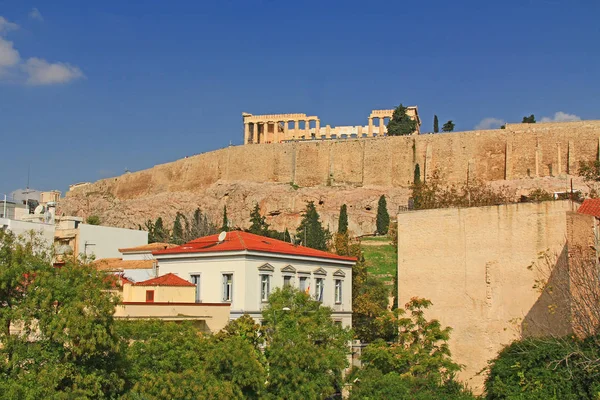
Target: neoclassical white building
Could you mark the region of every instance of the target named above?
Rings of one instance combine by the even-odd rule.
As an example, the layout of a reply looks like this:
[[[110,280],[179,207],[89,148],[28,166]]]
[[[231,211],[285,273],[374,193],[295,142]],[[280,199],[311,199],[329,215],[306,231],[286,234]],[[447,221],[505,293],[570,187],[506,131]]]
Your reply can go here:
[[[351,326],[352,318],[352,268],[356,261],[354,257],[346,257],[240,231],[226,233],[224,240],[219,240],[219,234],[197,239],[180,246],[152,252],[158,263],[158,275],[172,273],[196,285],[196,303],[230,303],[230,319],[235,319],[246,313],[260,321],[262,310],[274,288],[289,285],[299,288],[333,309],[333,318],[344,326]]]

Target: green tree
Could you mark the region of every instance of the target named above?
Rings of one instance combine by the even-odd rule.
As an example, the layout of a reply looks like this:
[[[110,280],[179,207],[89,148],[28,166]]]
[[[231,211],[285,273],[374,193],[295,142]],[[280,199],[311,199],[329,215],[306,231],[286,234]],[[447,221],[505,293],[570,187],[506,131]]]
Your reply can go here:
[[[522,123],[536,123],[536,120],[534,114],[529,115],[531,116],[524,116],[522,120]]]
[[[149,219],[148,219],[145,224],[145,229],[148,233],[148,243],[153,243],[157,242],[154,232],[154,223]]]
[[[389,121],[387,125],[387,133],[389,136],[410,135],[416,130],[417,126],[417,122],[407,114],[407,108],[400,104],[394,111],[392,117]]]
[[[421,183],[421,175],[420,170],[420,166],[418,163],[415,165],[414,172],[413,184],[417,185]]]
[[[227,209],[226,204],[223,209],[223,215],[222,222],[221,231],[229,231],[229,226],[230,222],[227,215]]]
[[[163,219],[159,216],[154,223],[153,234],[153,238],[155,242],[157,242],[164,243],[169,242],[170,237],[168,229],[165,228],[163,223]]]
[[[0,314],[4,328],[0,338],[0,392],[4,398],[114,398],[123,393],[125,382],[125,372],[119,350],[120,342],[113,329],[113,316],[116,300],[107,290],[111,285],[105,274],[75,259],[70,259],[60,268],[53,268],[50,253],[36,240],[18,240],[13,235],[0,232]],[[5,331],[10,323],[20,331],[12,334]]]
[[[254,208],[250,215],[250,219],[251,225],[247,231],[254,234],[264,236],[268,236],[269,232],[269,226],[266,222],[266,217],[261,216],[259,206],[257,202]]]
[[[296,231],[296,237],[300,239],[303,245],[309,247],[320,250],[326,251],[328,247],[328,243],[331,237],[330,233],[327,229],[323,228],[319,219],[320,217],[312,200],[306,203],[306,208],[302,216],[302,220]]]
[[[194,212],[192,218],[191,217],[190,235],[187,241],[190,241],[202,237],[210,235],[217,233],[217,230],[214,224],[210,222],[207,215],[202,213],[201,209],[197,208]]]
[[[439,124],[437,115],[434,115],[433,127],[433,131],[434,133],[438,133],[439,131]]]
[[[600,184],[600,161],[595,160],[593,161],[581,161],[580,164],[578,174],[583,178],[585,182],[588,186],[590,190],[590,198],[596,198],[600,196],[600,192],[599,188]]]
[[[174,222],[171,237],[171,241],[169,242],[176,244],[180,244],[178,245],[185,243],[184,236],[184,230],[181,221],[183,218],[185,221],[185,218],[181,213],[177,212]]]
[[[93,225],[100,225],[100,221],[101,223],[99,216],[95,215],[91,215],[86,218],[86,224]]]
[[[387,234],[389,228],[390,220],[389,215],[387,209],[387,205],[385,195],[381,195],[378,202],[378,207],[377,211],[376,224],[377,233],[381,235]]]
[[[338,233],[343,234],[348,232],[348,219],[347,208],[346,204],[343,204],[340,209],[340,212],[338,222]]]
[[[263,323],[265,327],[266,343],[265,355],[269,366],[268,393],[272,399],[310,399],[325,398],[341,390],[343,382],[342,373],[347,366],[348,342],[351,338],[350,331],[334,323],[331,317],[332,311],[329,307],[323,307],[320,302],[313,300],[310,296],[291,287],[282,289],[278,288],[270,295],[268,305],[263,311]]]
[[[442,131],[445,132],[451,132],[454,130],[455,126],[455,125],[452,120],[448,120],[442,127]]]

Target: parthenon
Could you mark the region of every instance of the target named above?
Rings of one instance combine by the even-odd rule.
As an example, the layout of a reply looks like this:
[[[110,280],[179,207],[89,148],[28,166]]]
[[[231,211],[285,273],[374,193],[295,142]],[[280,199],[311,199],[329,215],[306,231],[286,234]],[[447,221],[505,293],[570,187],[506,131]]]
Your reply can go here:
[[[247,113],[242,113],[244,126],[244,144],[278,143],[302,140],[323,140],[357,138],[368,138],[387,135],[387,130],[386,126],[395,109],[387,109],[383,110],[372,110],[368,118],[368,126],[342,126],[332,127],[328,125],[321,127],[320,117],[314,116],[308,116],[303,113],[255,115]],[[421,123],[416,106],[409,106],[406,113],[413,119],[417,121],[417,126],[412,135],[420,134],[420,127]]]

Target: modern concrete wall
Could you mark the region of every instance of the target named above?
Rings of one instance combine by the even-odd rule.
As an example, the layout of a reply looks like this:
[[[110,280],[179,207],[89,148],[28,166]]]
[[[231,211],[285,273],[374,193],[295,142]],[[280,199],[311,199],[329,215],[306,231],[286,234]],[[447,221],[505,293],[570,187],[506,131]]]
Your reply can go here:
[[[450,346],[455,361],[466,366],[458,376],[477,392],[481,392],[485,376],[477,375],[503,347],[523,334],[537,335],[546,333],[545,328],[555,329],[553,333],[566,333],[570,330],[565,321],[548,314],[548,301],[533,287],[540,274],[540,269],[530,266],[539,262],[539,254],[549,254],[551,260],[559,265],[564,261],[566,236],[566,212],[576,208],[568,200],[539,203],[525,203],[499,206],[459,209],[440,209],[402,213],[398,215],[398,292],[400,305],[407,303],[413,296],[430,299],[434,304],[426,313],[426,317],[439,319],[443,326],[452,326]]]
[[[119,258],[122,254],[117,250],[120,248],[133,247],[148,244],[148,232],[144,231],[87,224],[79,224],[78,229],[78,247],[77,252],[83,254],[89,255],[94,255],[96,259],[105,258]]]
[[[33,231],[34,233],[39,234],[44,243],[50,248],[54,244],[55,225],[42,223],[21,221],[4,218],[0,218],[0,228],[5,227],[16,235],[25,235]]]

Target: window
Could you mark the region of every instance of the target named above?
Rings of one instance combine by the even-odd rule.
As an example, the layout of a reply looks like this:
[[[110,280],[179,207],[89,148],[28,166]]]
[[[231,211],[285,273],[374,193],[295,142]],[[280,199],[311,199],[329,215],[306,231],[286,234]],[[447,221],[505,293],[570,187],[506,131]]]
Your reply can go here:
[[[323,301],[324,283],[324,279],[322,278],[316,278],[315,293],[315,298],[316,300],[321,302]]]
[[[223,301],[227,302],[231,302],[232,300],[232,294],[233,274],[223,274]]]
[[[268,300],[269,295],[270,291],[270,275],[264,274],[260,275],[261,279],[261,301],[263,302],[267,302]]]
[[[335,282],[335,303],[337,304],[341,304],[342,302],[342,280],[338,279],[336,279]]]
[[[196,303],[200,303],[201,302],[200,291],[200,274],[194,274],[190,276],[191,278],[191,282],[196,286],[195,301]]]
[[[301,276],[299,279],[299,290],[306,293],[307,292],[309,291],[308,277],[304,276]]]
[[[286,287],[290,287],[291,285],[292,280],[292,276],[284,276],[283,279],[283,286]]]
[[[146,290],[146,302],[154,302],[154,290]]]

